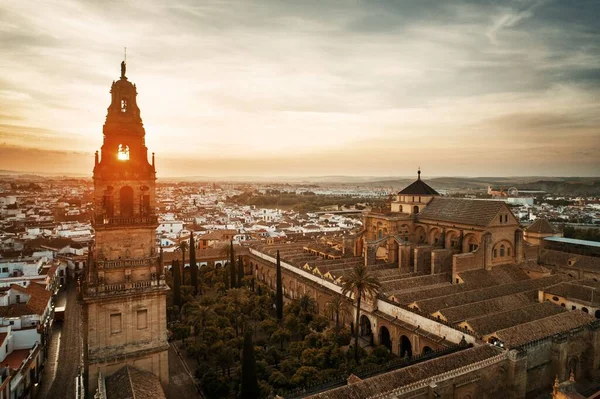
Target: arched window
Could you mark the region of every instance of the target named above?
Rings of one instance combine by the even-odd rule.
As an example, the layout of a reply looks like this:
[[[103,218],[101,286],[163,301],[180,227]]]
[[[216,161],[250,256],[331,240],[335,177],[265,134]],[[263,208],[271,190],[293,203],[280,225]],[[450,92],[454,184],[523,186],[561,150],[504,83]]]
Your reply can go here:
[[[383,231],[380,229],[378,232],[378,238],[382,238],[383,236]]]
[[[120,189],[119,204],[120,202],[120,217],[129,217],[133,216],[133,189],[129,186],[125,186]]]
[[[114,215],[114,204],[113,197],[112,193],[106,193],[103,197],[103,209],[106,217],[111,219]]]
[[[500,257],[504,257],[505,255],[505,249],[504,245],[501,245],[500,248]]]
[[[123,161],[129,160],[130,159],[129,152],[129,145],[119,144],[118,149],[117,159]]]
[[[401,204],[399,207],[399,212],[403,212],[403,209]]]
[[[419,208],[418,206],[414,206],[413,211],[413,213],[417,214],[418,212],[419,214]]]
[[[127,113],[128,101],[128,100],[125,96],[121,101],[121,112],[125,113],[126,111]]]
[[[589,313],[589,310],[585,307],[584,306],[581,310],[586,313]]]

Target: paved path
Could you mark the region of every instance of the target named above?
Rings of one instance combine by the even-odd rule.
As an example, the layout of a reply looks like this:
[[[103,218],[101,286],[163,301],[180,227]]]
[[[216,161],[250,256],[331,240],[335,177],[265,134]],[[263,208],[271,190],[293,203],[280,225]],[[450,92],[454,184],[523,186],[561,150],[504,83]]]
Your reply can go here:
[[[43,382],[37,398],[42,399],[62,398],[66,399],[75,398],[75,380],[81,363],[82,349],[82,329],[80,305],[77,301],[76,286],[74,282],[68,285],[66,296],[65,322],[55,322],[53,327],[52,340],[44,372]]]
[[[173,346],[174,345],[169,345],[168,357],[169,369],[169,385],[165,393],[168,399],[185,399],[202,398],[195,386],[193,380]]]

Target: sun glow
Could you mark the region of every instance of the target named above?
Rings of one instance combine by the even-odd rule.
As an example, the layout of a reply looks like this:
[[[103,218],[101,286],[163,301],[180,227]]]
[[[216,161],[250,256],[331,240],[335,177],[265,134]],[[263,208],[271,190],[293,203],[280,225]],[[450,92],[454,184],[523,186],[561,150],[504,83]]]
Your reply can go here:
[[[127,145],[123,146],[124,145],[120,144],[118,150],[117,160],[124,161],[129,160],[129,148]]]

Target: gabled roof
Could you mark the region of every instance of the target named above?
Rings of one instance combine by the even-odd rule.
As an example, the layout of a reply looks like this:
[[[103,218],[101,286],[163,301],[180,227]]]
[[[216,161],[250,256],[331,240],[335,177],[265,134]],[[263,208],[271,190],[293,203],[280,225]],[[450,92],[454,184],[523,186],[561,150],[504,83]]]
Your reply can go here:
[[[405,195],[418,195],[435,196],[439,195],[439,193],[423,181],[420,178],[420,171],[419,171],[417,180],[399,192],[398,194]]]
[[[368,398],[391,393],[396,389],[407,385],[422,382],[426,382],[432,377],[466,366],[489,359],[502,354],[500,350],[490,345],[482,345],[467,349],[388,372],[364,379],[345,386],[333,389],[306,397],[312,399],[345,399]]]
[[[530,233],[547,234],[552,234],[556,233],[556,232],[553,226],[549,223],[547,219],[543,218],[539,218],[541,219],[538,219],[532,224],[525,229],[525,231]]]
[[[166,398],[158,377],[149,372],[128,365],[123,367],[113,374],[105,379],[106,388],[106,393],[107,399],[164,399]]]
[[[500,210],[506,206],[503,202],[499,201],[475,200],[447,198],[438,198],[432,200],[417,217],[420,219],[434,220],[464,224],[482,226],[489,226]]]
[[[52,293],[44,288],[44,286],[38,284],[30,283],[27,287],[23,287],[16,284],[11,284],[11,289],[15,289],[22,292],[26,294],[30,297],[26,305],[33,313],[39,315],[43,315],[47,307],[52,295]]]

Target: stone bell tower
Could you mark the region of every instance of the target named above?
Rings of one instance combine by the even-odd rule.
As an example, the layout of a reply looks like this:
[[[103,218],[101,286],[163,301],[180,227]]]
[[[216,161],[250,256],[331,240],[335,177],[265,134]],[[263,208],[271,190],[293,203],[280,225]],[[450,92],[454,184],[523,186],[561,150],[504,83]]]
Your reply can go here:
[[[103,129],[104,139],[100,155],[96,152],[93,174],[94,186],[94,214],[92,223],[95,230],[95,244],[91,249],[85,281],[82,286],[82,295],[84,330],[84,359],[88,392],[92,396],[98,386],[98,375],[108,376],[127,364],[151,372],[159,378],[164,387],[168,382],[168,374],[166,322],[166,294],[168,290],[156,247],[155,231],[158,225],[155,209],[155,186],[156,174],[153,155],[150,164],[145,143],[145,132],[136,101],[137,92],[136,86],[127,80],[125,61],[121,65],[121,78],[111,86],[111,102]]]

